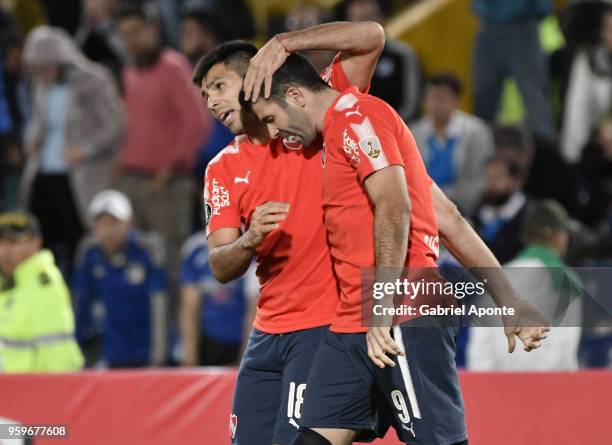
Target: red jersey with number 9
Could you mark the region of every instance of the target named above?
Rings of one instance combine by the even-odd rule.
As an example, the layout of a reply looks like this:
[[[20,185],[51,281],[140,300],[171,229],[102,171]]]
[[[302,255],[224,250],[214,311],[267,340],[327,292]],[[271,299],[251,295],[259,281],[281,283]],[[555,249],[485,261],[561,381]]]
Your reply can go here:
[[[406,267],[435,268],[438,252],[438,234],[432,200],[430,180],[412,134],[397,113],[386,103],[378,98],[349,89],[338,96],[325,115],[324,128],[324,152],[323,199],[325,224],[328,231],[335,271],[340,285],[340,303],[331,327],[332,331],[343,333],[365,332],[368,328],[362,313],[362,273],[375,269],[374,230],[374,209],[363,184],[369,175],[390,165],[398,165],[404,168],[412,208],[410,219],[409,246],[406,262]]]

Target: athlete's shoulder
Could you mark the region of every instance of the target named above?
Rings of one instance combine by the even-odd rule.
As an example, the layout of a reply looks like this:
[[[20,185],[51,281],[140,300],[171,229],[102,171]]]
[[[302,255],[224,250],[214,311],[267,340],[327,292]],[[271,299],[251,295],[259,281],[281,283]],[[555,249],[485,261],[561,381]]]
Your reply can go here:
[[[253,145],[249,138],[245,135],[238,135],[228,145],[218,152],[208,164],[206,169],[207,171],[227,170],[231,170],[232,166],[245,162],[249,151]]]
[[[341,130],[349,126],[360,125],[366,121],[371,123],[382,120],[385,121],[392,121],[393,117],[392,112],[384,101],[365,93],[360,93],[354,87],[344,91],[333,106],[331,114],[329,129],[333,131]]]

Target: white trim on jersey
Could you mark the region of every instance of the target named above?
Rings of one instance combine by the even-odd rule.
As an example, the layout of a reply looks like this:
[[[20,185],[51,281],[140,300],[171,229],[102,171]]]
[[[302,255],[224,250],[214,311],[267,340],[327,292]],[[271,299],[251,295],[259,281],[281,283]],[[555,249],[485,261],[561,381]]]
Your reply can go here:
[[[342,111],[344,110],[353,108],[353,107],[358,100],[356,96],[350,93],[343,95],[337,102],[334,108],[338,111]]]

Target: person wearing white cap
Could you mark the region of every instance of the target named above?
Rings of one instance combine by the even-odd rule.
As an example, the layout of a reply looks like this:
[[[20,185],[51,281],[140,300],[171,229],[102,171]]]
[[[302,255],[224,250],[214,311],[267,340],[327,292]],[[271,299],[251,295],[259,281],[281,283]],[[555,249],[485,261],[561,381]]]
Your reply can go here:
[[[79,250],[73,285],[77,308],[77,340],[87,354],[93,341],[100,335],[102,342],[102,362],[110,367],[139,367],[164,364],[167,357],[167,316],[166,312],[168,287],[165,266],[165,250],[160,236],[154,233],[144,233],[132,228],[132,205],[123,193],[113,190],[104,190],[95,196],[88,209],[88,217],[93,233],[82,241]],[[94,317],[96,307],[104,309]]]

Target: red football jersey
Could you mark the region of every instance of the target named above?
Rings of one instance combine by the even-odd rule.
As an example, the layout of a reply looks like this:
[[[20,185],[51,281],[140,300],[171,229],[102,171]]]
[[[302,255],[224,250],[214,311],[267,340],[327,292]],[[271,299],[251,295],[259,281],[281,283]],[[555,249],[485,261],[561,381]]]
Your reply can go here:
[[[288,202],[291,207],[279,230],[270,233],[256,251],[257,273],[260,283],[260,294],[254,327],[266,333],[283,333],[330,324],[338,302],[338,291],[331,260],[323,218],[321,195],[322,153],[320,144],[306,149],[292,141],[276,139],[265,145],[254,144],[246,135],[240,135],[208,164],[205,179],[205,203],[207,215],[207,235],[221,228],[238,228],[243,232],[248,230],[252,214],[256,207],[270,201]],[[325,81],[338,90],[350,87],[338,56],[322,75]]]
[[[412,134],[397,113],[384,101],[351,88],[340,95],[326,113],[323,132],[324,136],[323,202],[325,223],[328,233],[335,271],[339,281],[341,301],[333,320],[331,329],[336,332],[366,332],[367,326],[362,319],[362,271],[366,269],[371,271],[375,266],[374,233],[374,217],[373,208],[363,184],[369,175],[390,165],[399,165],[404,168],[412,207],[410,220],[409,247],[406,263],[407,267],[435,267],[438,253],[438,234],[430,187],[431,183]]]

